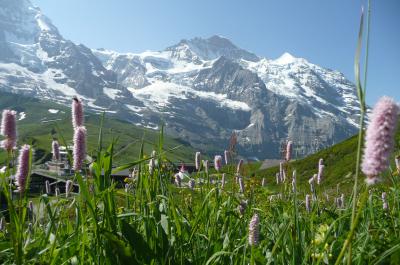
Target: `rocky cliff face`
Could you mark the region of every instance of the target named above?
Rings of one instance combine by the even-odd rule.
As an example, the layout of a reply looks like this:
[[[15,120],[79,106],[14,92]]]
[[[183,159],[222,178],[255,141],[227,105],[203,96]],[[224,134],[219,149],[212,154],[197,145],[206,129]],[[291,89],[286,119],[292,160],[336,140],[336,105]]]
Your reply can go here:
[[[88,108],[97,111],[104,111],[135,124],[155,129],[162,123],[166,124],[167,133],[181,138],[203,151],[213,152],[225,148],[233,131],[237,133],[240,153],[247,157],[270,158],[279,156],[280,145],[288,139],[295,141],[295,153],[301,156],[341,140],[355,133],[358,110],[354,86],[339,72],[323,68],[286,53],[276,60],[261,58],[252,53],[237,47],[229,40],[220,36],[184,40],[162,51],[144,52],[139,54],[114,52],[102,49],[93,50],[65,39],[47,17],[27,0],[3,0],[0,15],[0,90],[51,99],[68,104],[72,96],[77,95],[83,99]]]

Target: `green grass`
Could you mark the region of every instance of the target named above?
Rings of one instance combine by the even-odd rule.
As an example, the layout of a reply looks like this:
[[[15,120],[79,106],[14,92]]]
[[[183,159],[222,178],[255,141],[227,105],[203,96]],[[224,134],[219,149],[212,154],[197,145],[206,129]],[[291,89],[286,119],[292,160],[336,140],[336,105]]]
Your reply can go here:
[[[35,99],[26,97],[19,95],[0,92],[0,109],[13,109],[19,112],[25,112],[26,118],[22,120],[18,121],[18,139],[19,143],[29,143],[34,147],[35,153],[35,163],[40,163],[51,158],[51,143],[53,134],[59,138],[58,131],[59,130],[68,143],[72,144],[73,131],[71,125],[71,119],[70,108],[65,106],[53,103],[49,101]],[[155,147],[154,144],[158,139],[158,132],[153,130],[140,128],[124,121],[113,118],[106,114],[104,121],[103,129],[104,145],[109,145],[114,138],[118,140],[114,147],[115,151],[114,161],[116,165],[129,162],[138,157],[140,148],[140,144],[144,139],[144,153],[149,155]],[[164,143],[165,150],[179,147],[169,154],[169,159],[174,162],[184,161],[186,162],[191,161],[195,151],[187,142],[167,136],[165,136]],[[95,154],[100,126],[101,114],[86,112],[85,119],[85,123],[88,133],[88,154]],[[5,161],[7,155],[0,153],[0,161]],[[48,109],[55,109],[60,111],[55,114],[50,113]],[[45,123],[42,121],[51,121]]]
[[[75,174],[74,181],[81,186],[80,194],[67,196],[63,194],[59,197],[43,195],[33,199],[34,207],[33,215],[26,210],[28,197],[16,197],[12,203],[14,209],[4,230],[0,231],[0,261],[5,264],[197,264],[332,264],[336,260],[350,228],[351,218],[351,202],[346,199],[344,208],[337,208],[331,197],[328,201],[322,194],[322,189],[317,190],[317,200],[311,204],[312,210],[307,213],[304,203],[304,196],[309,190],[298,186],[297,194],[293,193],[287,182],[277,187],[281,197],[270,199],[270,195],[278,192],[267,187],[261,187],[259,177],[245,178],[245,193],[240,193],[235,178],[236,164],[225,167],[221,173],[212,173],[215,178],[220,179],[223,172],[227,175],[227,183],[222,191],[219,184],[196,185],[193,191],[184,184],[180,189],[170,182],[175,172],[163,167],[169,155],[159,151],[164,149],[162,139],[156,143],[157,158],[160,162],[153,173],[149,172],[143,156],[138,155],[138,161],[127,166],[136,165],[140,170],[137,179],[130,179],[128,191],[116,189],[109,175],[112,167],[113,145],[102,151],[94,165],[94,174],[92,178],[82,178],[86,175]],[[393,174],[393,186],[373,186],[366,205],[360,212],[361,220],[354,234],[352,264],[397,264],[400,260],[400,204],[399,175]],[[260,218],[260,236],[258,246],[250,246],[248,242],[249,222],[256,212]],[[384,189],[388,194],[389,211],[383,210],[380,195]],[[190,176],[195,179],[208,179],[208,175],[202,170]],[[242,214],[238,208],[242,201],[248,202]],[[252,164],[242,170],[253,170],[256,164]],[[8,175],[0,172],[0,179],[4,180]],[[2,181],[2,187],[8,191],[7,182]],[[104,179],[99,173],[106,172]]]
[[[318,172],[318,162],[321,157],[324,161],[325,168],[323,180],[325,189],[329,191],[336,191],[337,185],[342,189],[349,191],[352,187],[354,172],[355,174],[356,162],[357,144],[358,136],[356,135],[342,142],[299,160],[293,161],[289,163],[289,168],[297,170],[297,178],[300,186],[308,186],[308,181],[312,176]],[[279,167],[273,167],[263,170],[255,170],[252,172],[261,178],[265,177],[270,185],[274,186],[275,180],[275,174],[279,171]],[[400,131],[396,134],[395,149],[394,154],[400,154]],[[392,160],[392,168],[394,168],[394,157]],[[360,177],[362,180],[366,177],[362,175]]]

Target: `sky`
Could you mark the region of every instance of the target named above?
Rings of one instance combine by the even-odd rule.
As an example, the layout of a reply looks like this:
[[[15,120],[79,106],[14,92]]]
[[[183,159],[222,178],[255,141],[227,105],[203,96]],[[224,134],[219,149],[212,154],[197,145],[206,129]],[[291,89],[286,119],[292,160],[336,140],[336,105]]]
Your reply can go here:
[[[161,50],[182,40],[197,37],[207,37],[217,34],[228,38],[237,46],[269,59],[278,58],[283,52],[288,52],[297,57],[302,57],[315,64],[342,72],[349,80],[354,81],[354,61],[361,11],[361,6],[367,7],[367,0],[337,0],[333,1],[307,0],[300,1],[294,0],[161,0],[31,0],[49,17],[65,38],[92,48],[104,48],[122,52],[142,52],[146,50]],[[400,102],[400,86],[398,80],[400,76],[400,0],[371,0],[371,22],[367,84],[367,104],[372,105],[383,95],[391,96]]]

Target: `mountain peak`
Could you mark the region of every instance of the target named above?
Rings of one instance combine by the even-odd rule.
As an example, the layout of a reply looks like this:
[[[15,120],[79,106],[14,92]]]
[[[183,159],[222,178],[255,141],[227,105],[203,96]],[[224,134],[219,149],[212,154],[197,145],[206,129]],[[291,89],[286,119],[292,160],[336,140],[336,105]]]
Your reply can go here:
[[[24,44],[29,44],[36,43],[40,34],[44,32],[58,34],[58,30],[45,15],[43,15],[40,9],[32,4],[30,0],[2,0],[2,6],[0,10],[0,21],[6,22],[8,23],[0,23],[0,35],[3,35],[6,41]]]
[[[306,60],[302,58],[299,58],[295,57],[291,54],[287,52],[285,52],[278,58],[272,61],[276,64],[280,64],[283,65],[290,64],[298,62],[305,62]]]
[[[216,59],[221,56],[224,56],[230,59],[235,60],[240,60],[242,59],[250,61],[258,61],[259,59],[256,55],[238,47],[232,43],[229,39],[218,35],[214,35],[208,38],[197,37],[190,39],[185,39],[181,40],[178,44],[171,46],[165,50],[170,51],[179,55],[179,60],[185,57],[181,55],[185,55],[189,58],[186,59],[193,59],[194,56],[202,60],[212,60]]]

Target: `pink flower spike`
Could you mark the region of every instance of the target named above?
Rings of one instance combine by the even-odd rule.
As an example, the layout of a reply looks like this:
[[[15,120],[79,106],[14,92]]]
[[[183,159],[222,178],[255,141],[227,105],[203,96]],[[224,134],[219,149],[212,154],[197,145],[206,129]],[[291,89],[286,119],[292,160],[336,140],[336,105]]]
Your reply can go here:
[[[57,140],[53,140],[52,143],[52,149],[53,159],[58,161],[59,159],[60,161],[60,157],[59,144]]]
[[[385,170],[386,170],[389,164],[390,155],[393,149],[394,143],[394,136],[397,125],[399,111],[399,107],[394,100],[388,97],[382,97],[376,104],[370,115],[370,122],[366,130],[363,160],[361,166],[362,171],[367,177],[366,182],[370,185],[379,181],[378,176]]]
[[[221,170],[222,166],[222,157],[220,155],[216,155],[214,159],[214,166],[215,170],[219,172]]]
[[[16,117],[17,113],[15,111],[11,110],[3,110],[0,130],[1,134],[6,138],[1,143],[2,148],[6,149],[5,150],[9,151],[13,150],[16,146],[17,138],[16,121]]]
[[[83,105],[81,100],[80,100],[76,97],[73,98],[72,107],[72,120],[73,128],[76,128],[80,126],[83,126],[84,120],[83,109]]]
[[[85,159],[86,153],[86,128],[82,126],[80,126],[75,129],[73,143],[74,141],[73,154],[73,168],[76,172],[77,171],[81,170],[82,167]]]
[[[20,150],[20,152],[18,160],[18,165],[17,172],[15,178],[15,183],[18,187],[18,191],[23,192],[25,191],[26,182],[29,172],[29,166],[30,146],[28,145],[24,145]]]
[[[257,246],[259,242],[259,226],[260,220],[258,214],[254,214],[249,224],[249,238],[248,236],[249,245],[253,246]]]
[[[286,161],[290,161],[291,160],[292,148],[292,141],[288,141],[287,143],[286,152]]]
[[[319,167],[317,178],[317,184],[319,185],[321,184],[323,175],[324,169],[325,166],[322,164],[320,164]]]

